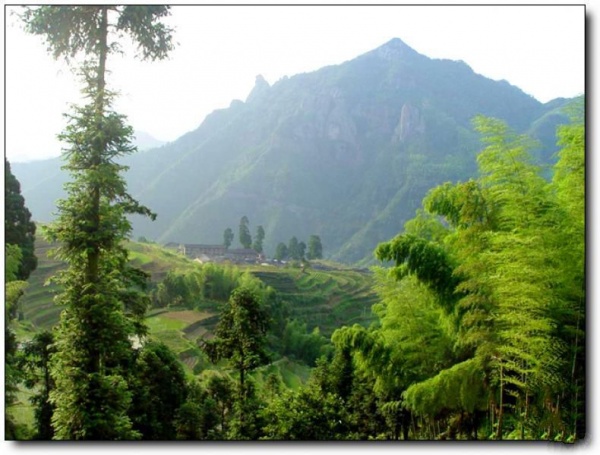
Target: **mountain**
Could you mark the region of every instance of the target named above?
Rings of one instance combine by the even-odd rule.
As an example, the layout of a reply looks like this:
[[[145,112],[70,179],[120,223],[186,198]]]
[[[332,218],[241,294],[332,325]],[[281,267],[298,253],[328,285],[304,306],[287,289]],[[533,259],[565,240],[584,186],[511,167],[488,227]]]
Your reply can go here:
[[[165,141],[157,139],[150,134],[146,132],[142,131],[134,131],[134,143],[140,152],[141,151],[159,147],[165,144]]]
[[[156,222],[134,218],[134,234],[161,242],[222,243],[224,228],[231,227],[236,235],[240,218],[245,215],[250,219],[252,235],[259,224],[267,231],[264,243],[266,254],[273,254],[276,244],[294,237],[306,241],[312,233],[321,236],[325,256],[342,262],[368,261],[376,245],[401,231],[404,222],[413,216],[427,190],[447,180],[465,180],[476,171],[475,156],[481,147],[470,122],[477,113],[503,119],[518,132],[531,132],[544,143],[536,157],[548,163],[556,149],[549,131],[567,118],[559,111],[569,100],[558,100],[543,104],[506,82],[491,80],[475,73],[465,62],[429,58],[415,51],[398,38],[345,63],[282,79],[271,86],[260,75],[245,102],[234,100],[228,108],[215,111],[195,130],[164,146],[126,157],[130,193],[158,214]],[[22,191],[35,220],[48,221],[62,178],[55,162],[15,165],[13,171],[22,184]]]

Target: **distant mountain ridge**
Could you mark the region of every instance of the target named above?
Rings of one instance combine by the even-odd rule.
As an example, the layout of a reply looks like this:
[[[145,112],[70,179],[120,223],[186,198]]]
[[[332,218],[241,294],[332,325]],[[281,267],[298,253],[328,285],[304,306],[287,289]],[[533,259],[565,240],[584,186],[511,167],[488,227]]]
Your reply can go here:
[[[144,131],[135,130],[134,133],[134,145],[141,151],[159,147],[167,143],[154,137],[150,134]]]
[[[313,233],[321,236],[325,256],[343,262],[368,261],[376,244],[400,232],[404,222],[413,217],[428,189],[447,180],[466,180],[475,170],[475,155],[481,148],[470,122],[477,113],[502,119],[519,132],[530,132],[544,143],[537,155],[542,162],[549,162],[556,148],[549,132],[568,119],[559,111],[569,100],[555,100],[544,105],[505,81],[494,81],[477,74],[464,62],[424,57],[397,38],[346,63],[286,78],[270,85],[260,75],[245,102],[234,100],[229,108],[213,111],[197,129],[170,143],[129,157],[124,162],[131,167],[127,177],[131,194],[158,214],[156,222],[134,219],[134,234],[161,242],[222,243],[224,228],[231,227],[236,234],[240,218],[245,215],[250,219],[252,235],[259,224],[267,231],[264,244],[267,254],[273,255],[276,244],[295,236],[304,241]],[[16,164],[12,170],[21,182],[23,193],[35,220],[47,221],[64,178],[49,161],[46,165]]]

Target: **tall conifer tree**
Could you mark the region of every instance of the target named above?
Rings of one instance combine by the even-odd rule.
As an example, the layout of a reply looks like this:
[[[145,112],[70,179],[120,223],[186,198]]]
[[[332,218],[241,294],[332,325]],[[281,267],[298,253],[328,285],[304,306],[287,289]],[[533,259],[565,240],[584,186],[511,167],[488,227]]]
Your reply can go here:
[[[42,36],[54,58],[72,59],[83,54],[83,63],[77,68],[84,83],[83,91],[88,104],[75,107],[68,117],[69,123],[61,138],[68,146],[64,153],[65,167],[71,174],[73,180],[66,185],[68,197],[58,203],[58,219],[45,231],[49,239],[60,243],[55,256],[68,263],[68,269],[56,278],[64,290],[57,300],[64,306],[56,340],[57,353],[53,360],[52,374],[57,386],[50,396],[56,408],[53,418],[56,439],[132,439],[139,436],[133,429],[128,414],[131,397],[127,382],[128,370],[132,349],[130,337],[144,333],[143,319],[147,298],[137,291],[146,282],[144,274],[128,267],[128,252],[122,245],[132,229],[126,215],[139,214],[154,217],[152,213],[128,195],[122,173],[126,168],[115,161],[119,158],[136,150],[131,144],[132,128],[125,123],[125,118],[111,109],[113,95],[106,87],[107,61],[110,54],[118,51],[119,47],[113,36],[130,35],[143,59],[163,59],[172,48],[171,30],[159,20],[170,13],[167,6],[86,5],[82,6],[44,6],[28,8],[22,16],[27,33]]]
[[[252,239],[249,228],[249,221],[247,216],[243,216],[240,221],[239,228],[239,241],[242,246],[247,249],[251,248],[252,244]]]

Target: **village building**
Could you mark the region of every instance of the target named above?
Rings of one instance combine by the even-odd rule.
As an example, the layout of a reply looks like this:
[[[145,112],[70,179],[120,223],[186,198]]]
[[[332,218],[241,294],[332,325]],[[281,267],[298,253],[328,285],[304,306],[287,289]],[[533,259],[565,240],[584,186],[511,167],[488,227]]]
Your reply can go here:
[[[201,262],[218,262],[226,260],[237,263],[246,262],[256,262],[262,259],[262,256],[253,249],[229,249],[222,245],[188,244],[178,244],[178,252],[193,260],[198,260]]]
[[[184,255],[192,259],[196,259],[205,256],[211,258],[217,258],[224,257],[228,249],[223,245],[214,245],[192,244],[179,244],[179,252]]]
[[[245,249],[235,249],[227,250],[226,255],[225,253],[225,258],[230,260],[234,262],[255,262],[259,260],[260,256],[255,250],[251,249]]]

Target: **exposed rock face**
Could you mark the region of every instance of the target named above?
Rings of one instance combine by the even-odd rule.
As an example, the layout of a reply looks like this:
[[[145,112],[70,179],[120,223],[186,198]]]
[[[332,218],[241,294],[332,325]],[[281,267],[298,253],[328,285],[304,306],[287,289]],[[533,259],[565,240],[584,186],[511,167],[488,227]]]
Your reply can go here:
[[[410,138],[420,134],[425,134],[425,121],[419,109],[409,103],[405,103],[402,108],[399,122],[394,131],[392,142],[397,143],[403,142]]]
[[[357,126],[347,102],[341,89],[337,87],[328,87],[304,98],[299,105],[298,110],[293,119],[293,138],[300,141],[319,142],[321,146],[325,143],[329,144],[328,153],[334,160],[353,164],[359,157],[360,143],[357,136]]]
[[[266,94],[269,91],[270,87],[269,83],[265,80],[263,76],[259,74],[256,76],[255,83],[254,87],[248,96],[246,100],[247,103],[252,103],[261,100]]]

